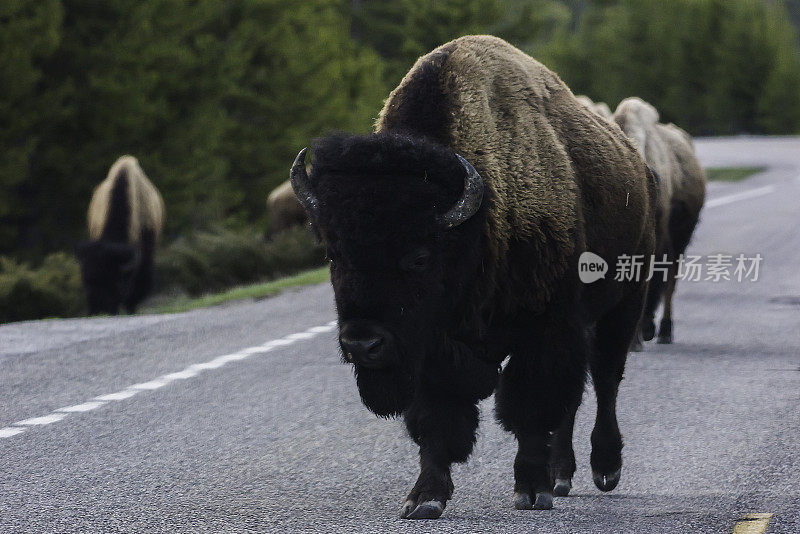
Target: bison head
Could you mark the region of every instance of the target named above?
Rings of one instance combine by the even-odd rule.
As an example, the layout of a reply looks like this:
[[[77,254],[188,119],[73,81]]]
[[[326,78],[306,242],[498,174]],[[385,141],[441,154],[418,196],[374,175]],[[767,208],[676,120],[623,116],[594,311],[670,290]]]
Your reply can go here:
[[[485,186],[478,172],[465,159],[446,148],[425,140],[390,134],[375,134],[367,136],[332,136],[319,141],[314,146],[314,165],[309,177],[304,164],[305,148],[297,157],[290,176],[296,194],[308,212],[314,228],[326,245],[339,321],[339,338],[344,360],[353,364],[362,400],[372,411],[383,416],[399,415],[407,405],[427,359],[435,355],[438,345],[446,342],[447,333],[458,327],[462,299],[470,275],[479,266],[478,251],[482,245],[485,209],[481,209]]]
[[[88,311],[90,315],[105,313],[114,315],[118,313],[119,306],[130,293],[139,259],[139,255],[135,247],[129,244],[100,241],[92,241],[79,244],[76,250],[77,257],[81,265],[81,274],[87,297]]]

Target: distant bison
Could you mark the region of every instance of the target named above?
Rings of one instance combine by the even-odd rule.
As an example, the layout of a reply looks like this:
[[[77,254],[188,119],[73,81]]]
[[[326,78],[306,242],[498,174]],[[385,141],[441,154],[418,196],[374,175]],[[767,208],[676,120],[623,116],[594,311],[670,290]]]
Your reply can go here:
[[[622,442],[616,419],[616,397],[629,345],[639,320],[645,295],[645,280],[616,281],[613,275],[588,285],[579,282],[579,256],[589,250],[611,262],[623,255],[653,254],[656,182],[623,133],[599,123],[554,73],[504,41],[490,36],[468,36],[449,42],[420,59],[388,98],[372,136],[336,135],[316,141],[310,176],[304,164],[305,149],[299,153],[290,174],[293,187],[328,250],[343,358],[352,364],[363,403],[380,417],[403,416],[411,437],[420,447],[421,474],[402,507],[401,518],[439,518],[452,493],[451,463],[467,461],[475,442],[479,416],[477,402],[496,390],[496,416],[520,443],[514,467],[516,508],[551,509],[555,475],[557,494],[567,494],[576,467],[571,439],[575,413],[581,400],[587,365],[591,370],[599,404],[591,460],[596,485],[605,492],[614,488],[620,478]],[[550,435],[557,431],[550,463]]]
[[[655,273],[650,285],[642,320],[642,337],[647,341],[655,336],[654,314],[663,295],[664,309],[658,335],[658,343],[671,343],[673,339],[672,301],[678,274],[678,258],[685,252],[698,221],[700,212],[704,203],[706,177],[697,157],[690,135],[673,124],[666,125],[659,123],[659,113],[653,106],[639,98],[633,97],[621,101],[612,118],[633,142],[649,166],[655,170],[659,177],[660,199],[662,219],[659,223],[660,233],[657,247],[656,258],[660,263],[666,257],[668,271],[665,281],[662,273]]]
[[[293,191],[289,179],[271,191],[267,199],[267,206],[270,224],[269,229],[269,234],[274,234],[297,225],[304,225],[309,221],[306,212]]]
[[[79,244],[77,250],[90,314],[106,313],[117,314],[121,304],[130,313],[134,312],[137,306],[151,290],[153,282],[153,259],[155,247],[162,231],[164,214],[163,201],[157,189],[146,177],[135,158],[131,156],[123,156],[117,160],[111,168],[106,179],[95,189],[88,211],[88,226],[90,241]]]
[[[587,96],[583,95],[579,95],[575,97],[579,102],[594,112],[598,115],[607,120],[612,120],[612,113],[609,107],[606,103],[602,102],[595,102]]]

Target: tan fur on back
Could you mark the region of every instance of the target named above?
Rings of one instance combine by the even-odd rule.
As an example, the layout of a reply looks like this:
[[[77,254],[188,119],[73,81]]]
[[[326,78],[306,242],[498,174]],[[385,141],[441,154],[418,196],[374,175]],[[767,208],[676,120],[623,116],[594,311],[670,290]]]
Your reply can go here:
[[[692,139],[689,134],[674,124],[659,124],[657,128],[663,140],[675,156],[680,171],[678,177],[673,185],[672,200],[683,203],[690,212],[699,213],[704,203],[706,183],[706,174],[696,155]]]
[[[609,107],[606,103],[602,102],[594,102],[592,99],[585,95],[577,95],[576,98],[580,103],[600,116],[606,120],[612,120],[613,115]]]
[[[695,154],[693,145],[690,135],[673,124],[666,125],[659,123],[659,113],[652,105],[637,97],[633,97],[622,100],[614,114],[614,119],[626,135],[631,139],[646,161],[660,176],[660,196],[664,217],[668,217],[673,200],[683,201],[689,210],[698,214],[703,203],[705,192],[705,174]]]
[[[420,59],[389,97],[376,124],[377,132],[389,128],[395,123],[408,86],[414,82],[422,66],[444,50],[448,55],[439,72],[440,85],[451,104],[450,146],[476,167],[493,192],[493,202],[489,217],[490,242],[500,270],[509,263],[504,260],[514,239],[538,244],[538,263],[531,266],[530,277],[518,286],[533,293],[525,296],[529,302],[546,298],[555,282],[565,271],[578,241],[584,240],[589,250],[614,258],[620,250],[603,249],[616,243],[639,243],[646,226],[646,219],[652,208],[645,166],[625,137],[617,128],[580,104],[559,77],[540,63],[504,41],[490,36],[466,36],[446,44]],[[590,222],[585,229],[575,227],[581,217]],[[506,280],[500,271],[493,280]],[[633,223],[625,224],[620,222],[630,217]]]
[[[662,137],[658,127],[659,114],[653,106],[637,97],[632,97],[621,101],[613,115],[614,120],[622,130],[631,140],[649,166],[658,173],[660,180],[659,185],[662,220],[661,225],[662,232],[666,232],[674,184],[679,180],[680,169],[675,155]]]
[[[127,171],[129,204],[130,208],[130,216],[128,232],[129,243],[140,243],[142,228],[154,230],[156,241],[160,236],[163,227],[164,213],[164,204],[160,194],[144,173],[135,157],[127,155],[119,158],[112,166],[105,180],[95,189],[89,206],[87,218],[90,239],[95,240],[99,239],[102,235],[109,209],[113,187],[120,172],[124,167]]]
[[[295,195],[289,180],[287,180],[274,189],[268,196],[267,201],[267,207],[274,207],[276,204],[284,202],[288,199],[295,198],[294,203],[298,202]]]

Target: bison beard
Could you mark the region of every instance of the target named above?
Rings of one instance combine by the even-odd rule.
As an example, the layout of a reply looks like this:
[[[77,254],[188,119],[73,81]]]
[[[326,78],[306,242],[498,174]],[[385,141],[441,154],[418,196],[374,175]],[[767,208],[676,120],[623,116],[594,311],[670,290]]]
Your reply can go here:
[[[651,255],[654,247],[655,184],[652,175],[621,132],[583,107],[553,73],[501,40],[482,36],[460,38],[421,58],[388,99],[374,134],[363,136],[333,135],[315,142],[313,171],[307,174],[302,150],[291,170],[292,186],[328,250],[344,360],[353,364],[363,404],[382,417],[402,415],[410,435],[420,447],[420,475],[402,507],[402,518],[439,518],[453,492],[450,465],[465,461],[473,449],[478,423],[478,402],[496,390],[497,419],[518,439],[519,449],[514,465],[516,508],[552,508],[553,492],[567,494],[575,468],[571,433],[588,368],[592,375],[599,403],[590,456],[596,486],[605,491],[615,488],[620,476],[622,439],[616,421],[616,397],[629,345],[641,314],[646,282],[603,280],[584,286],[578,280],[577,257],[587,249],[611,261],[622,254]]]

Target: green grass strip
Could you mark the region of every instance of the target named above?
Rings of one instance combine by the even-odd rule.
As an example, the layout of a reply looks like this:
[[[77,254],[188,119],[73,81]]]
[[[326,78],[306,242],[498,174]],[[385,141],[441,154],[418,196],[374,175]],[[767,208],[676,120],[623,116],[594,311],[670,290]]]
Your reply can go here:
[[[195,298],[181,297],[162,305],[157,308],[157,313],[177,313],[217,305],[231,301],[250,299],[259,299],[274,296],[289,288],[297,287],[329,281],[329,268],[325,266],[314,270],[305,271],[295,275],[266,282],[237,287],[220,293],[207,295]]]
[[[707,177],[709,181],[719,181],[736,182],[741,181],[753,175],[763,171],[766,167],[712,167],[706,169]]]

